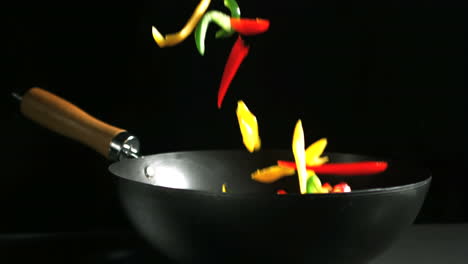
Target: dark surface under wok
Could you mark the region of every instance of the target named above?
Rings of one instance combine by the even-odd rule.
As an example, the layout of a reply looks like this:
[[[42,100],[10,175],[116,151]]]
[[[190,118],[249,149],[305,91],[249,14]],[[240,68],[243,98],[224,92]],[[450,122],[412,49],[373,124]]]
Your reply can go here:
[[[92,264],[175,264],[152,250],[133,232],[121,230],[113,230],[108,232],[98,231],[79,233],[24,233],[12,235],[0,235],[0,262],[13,264],[38,262],[51,263]],[[412,226],[404,231],[402,235],[388,251],[369,264],[438,264],[442,263],[459,264],[464,264],[468,262],[468,255],[465,248],[468,243],[468,224],[422,224]]]

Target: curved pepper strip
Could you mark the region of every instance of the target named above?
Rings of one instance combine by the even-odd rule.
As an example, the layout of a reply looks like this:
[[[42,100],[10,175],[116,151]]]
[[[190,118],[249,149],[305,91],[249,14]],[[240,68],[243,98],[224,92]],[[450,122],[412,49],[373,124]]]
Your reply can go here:
[[[188,37],[192,32],[208,8],[210,4],[211,0],[201,0],[190,18],[185,25],[180,31],[176,33],[168,34],[164,37],[153,25],[152,30],[152,34],[154,39],[159,47],[163,48],[164,47],[173,46],[178,44]]]
[[[224,0],[224,5],[229,9],[231,13],[231,17],[236,18],[240,18],[240,14],[241,15],[240,9],[236,1],[234,0]],[[215,37],[218,38],[226,38],[232,36],[234,32],[232,29],[228,31],[224,30],[225,29],[221,29],[217,31]]]
[[[231,29],[230,17],[219,11],[213,10],[206,13],[198,24],[195,30],[195,40],[198,51],[203,57],[205,50],[205,38],[207,29],[210,23],[214,22],[224,30],[229,32]]]
[[[241,35],[253,35],[260,34],[268,30],[269,26],[269,21],[264,19],[233,18],[219,11],[213,10],[206,13],[203,17],[200,22],[197,26],[195,30],[195,40],[198,51],[203,57],[205,49],[205,42],[206,32],[208,28],[210,22],[214,22],[224,30],[226,31],[230,31],[233,29]]]
[[[269,28],[270,24],[269,20],[257,18],[253,19],[249,18],[231,18],[230,21],[230,27],[237,32],[242,35],[255,35],[260,34],[266,32]]]
[[[321,165],[327,162],[328,162],[328,157],[320,157],[324,151],[326,147],[327,143],[327,139],[326,138],[322,138],[310,145],[306,150],[306,164],[309,166],[314,166]]]
[[[294,131],[292,144],[292,148],[296,164],[299,183],[300,190],[301,194],[307,193],[307,188],[308,174],[306,169],[305,146],[304,134],[301,120],[299,119],[296,124]]]
[[[364,161],[362,162],[357,162],[335,163],[329,163],[320,165],[312,166],[306,165],[307,170],[312,170],[319,174],[330,174],[346,176],[361,175],[367,175],[378,174],[383,172],[388,168],[388,163],[384,161]],[[294,169],[296,169],[296,162],[279,160],[277,162],[278,166]]]
[[[226,193],[227,192],[226,188],[226,184],[223,184],[222,187],[222,193]]]
[[[251,153],[260,149],[261,145],[261,141],[258,130],[258,125],[256,117],[253,115],[241,99],[238,103],[236,112],[240,129],[242,136],[244,145]]]
[[[230,53],[224,69],[219,89],[218,94],[218,100],[217,102],[218,108],[221,108],[222,103],[228,88],[241,64],[247,55],[249,51],[249,47],[245,45],[243,40],[239,35]]]
[[[295,173],[295,169],[287,168],[274,165],[263,169],[260,169],[251,174],[251,178],[256,181],[263,183],[272,183],[284,177],[294,175]]]

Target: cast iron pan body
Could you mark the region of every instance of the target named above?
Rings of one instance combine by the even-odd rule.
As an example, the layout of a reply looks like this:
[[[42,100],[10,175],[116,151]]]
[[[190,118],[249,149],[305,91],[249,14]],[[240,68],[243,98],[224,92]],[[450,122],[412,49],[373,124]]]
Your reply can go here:
[[[322,181],[334,184],[344,180],[354,189],[352,193],[298,195],[297,176],[287,177],[273,184],[261,184],[250,179],[250,175],[254,170],[275,164],[277,160],[293,160],[291,150],[263,150],[253,155],[244,150],[171,152],[133,159],[125,159],[110,165],[109,170],[117,176],[121,200],[129,217],[142,236],[146,238],[153,246],[173,259],[183,263],[237,263],[241,262],[282,263],[366,263],[387,249],[403,230],[413,222],[422,205],[432,178],[427,170],[397,161],[389,161],[389,168],[379,175],[346,177],[330,175],[320,175]],[[99,121],[68,102],[39,88],[33,88],[24,95],[21,104],[21,111],[27,117],[51,130],[87,145],[107,157],[111,141],[124,130]],[[344,162],[372,160],[376,158],[347,154],[327,153],[331,162]],[[289,195],[276,195],[276,189],[287,189]],[[221,193],[222,183],[227,184],[227,193]]]

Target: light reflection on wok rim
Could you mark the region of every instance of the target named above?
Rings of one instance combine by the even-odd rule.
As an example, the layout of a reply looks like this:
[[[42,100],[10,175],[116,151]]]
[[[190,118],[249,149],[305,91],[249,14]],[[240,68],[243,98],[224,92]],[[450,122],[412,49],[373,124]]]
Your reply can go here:
[[[237,158],[249,157],[249,154],[237,149],[231,150],[217,150],[185,151],[156,154],[134,160],[123,160],[110,165],[109,170],[112,174],[126,181],[140,184],[144,184],[161,192],[165,192],[206,196],[237,198],[245,198],[249,197],[256,198],[265,197],[285,199],[291,198],[298,199],[297,196],[304,197],[299,199],[338,197],[381,195],[397,192],[405,192],[418,189],[430,184],[432,177],[431,173],[427,168],[419,166],[406,166],[399,168],[404,163],[409,162],[397,162],[389,161],[389,163],[395,163],[396,167],[393,173],[397,173],[408,170],[417,170],[415,181],[403,184],[396,184],[392,186],[360,189],[355,189],[347,193],[302,194],[293,192],[283,195],[279,195],[275,193],[269,193],[252,191],[222,193],[220,184],[219,192],[192,188],[184,188],[190,185],[186,176],[187,168],[194,166],[204,167],[207,164],[199,163],[199,164],[192,160],[185,160],[181,163],[183,168],[178,174],[182,175],[181,181],[176,181],[165,183],[164,182],[158,184],[154,179],[150,180],[144,176],[144,169],[148,164],[161,170],[161,168],[168,168],[173,171],[175,166],[167,165],[163,165],[153,166],[158,163],[162,163],[162,158],[166,162],[166,158],[171,156],[178,157],[179,155],[184,158],[190,155],[205,154],[212,154],[218,157],[227,154]],[[335,157],[339,160],[351,158],[353,160],[389,160],[365,155],[333,152],[327,154]],[[281,149],[267,151],[262,157],[271,157],[276,153],[285,154],[288,150]],[[135,176],[135,172],[130,170],[128,167],[133,167],[141,170],[139,177]],[[182,184],[182,177],[186,182]],[[175,186],[182,186],[182,188],[175,188]],[[126,169],[128,173],[121,172]],[[175,161],[180,162],[176,157]]]

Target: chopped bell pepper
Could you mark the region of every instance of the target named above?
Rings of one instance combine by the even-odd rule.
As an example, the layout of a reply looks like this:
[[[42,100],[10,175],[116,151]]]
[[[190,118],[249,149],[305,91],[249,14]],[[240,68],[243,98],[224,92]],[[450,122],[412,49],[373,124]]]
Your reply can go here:
[[[334,186],[332,192],[335,193],[351,192],[351,189],[349,185],[343,182],[341,183],[340,183]]]
[[[319,174],[330,174],[351,176],[352,175],[368,175],[381,173],[387,169],[389,163],[382,161],[365,161],[363,162],[335,163],[331,163],[327,164],[312,166],[306,166],[307,170],[312,170]],[[278,166],[296,169],[296,162],[280,160],[277,162]]]
[[[260,34],[266,32],[269,28],[270,24],[269,20],[265,19],[255,18],[256,19],[248,18],[231,18],[230,21],[230,26],[237,32],[242,35],[255,35]]]
[[[296,170],[292,169],[278,166],[271,166],[266,168],[257,170],[253,173],[251,174],[251,178],[256,181],[264,183],[271,183],[276,181],[284,177],[294,175]]]
[[[326,147],[327,143],[327,138],[323,138],[319,140],[310,145],[306,150],[306,162],[308,166],[320,165],[325,163],[328,162],[328,157],[320,157],[324,151]]]
[[[328,192],[326,189],[322,188],[322,185],[320,180],[318,176],[312,171],[308,171],[307,188],[307,193],[326,193]]]
[[[230,53],[224,69],[220,85],[218,92],[218,98],[217,102],[218,108],[221,108],[223,100],[230,84],[234,77],[241,64],[247,55],[249,51],[249,47],[245,44],[242,38],[239,35]]]
[[[307,186],[308,174],[306,169],[305,146],[304,134],[301,120],[299,119],[296,124],[294,131],[292,144],[292,148],[296,164],[300,190],[301,194],[307,193]]]
[[[231,13],[231,17],[236,18],[240,18],[241,13],[240,10],[239,6],[235,0],[224,0],[224,5],[229,9]],[[232,36],[234,34],[234,30],[230,29],[232,30],[227,31],[223,29],[221,29],[217,31],[215,37],[218,38],[224,38]]]
[[[188,37],[192,32],[206,11],[210,4],[211,0],[201,0],[190,18],[185,25],[180,31],[176,33],[168,34],[164,37],[153,25],[152,30],[152,34],[154,39],[159,47],[163,48],[164,47],[173,46],[178,44]]]
[[[224,193],[228,192],[226,190],[226,184],[223,184],[222,187],[222,192]]]
[[[198,24],[195,30],[195,40],[198,51],[203,57],[205,50],[205,38],[208,27],[211,22],[215,22],[219,26],[225,31],[227,32],[231,31],[231,26],[230,17],[219,11],[213,10],[206,13]]]
[[[236,112],[240,129],[244,144],[247,149],[251,153],[260,149],[261,145],[261,140],[259,135],[257,119],[250,111],[244,102],[241,99],[238,103]]]
[[[277,191],[277,194],[282,195],[286,194],[288,193],[284,190],[281,189]]]
[[[233,18],[219,11],[213,10],[206,13],[203,17],[200,22],[197,26],[195,32],[195,40],[198,51],[203,57],[205,49],[205,43],[206,32],[210,23],[214,22],[226,32],[237,31],[241,35],[254,35],[262,33],[268,30],[269,26],[269,21],[264,19]]]
[[[322,189],[328,191],[326,192],[331,192],[333,189],[333,187],[327,182],[328,183],[324,183],[322,186]]]

